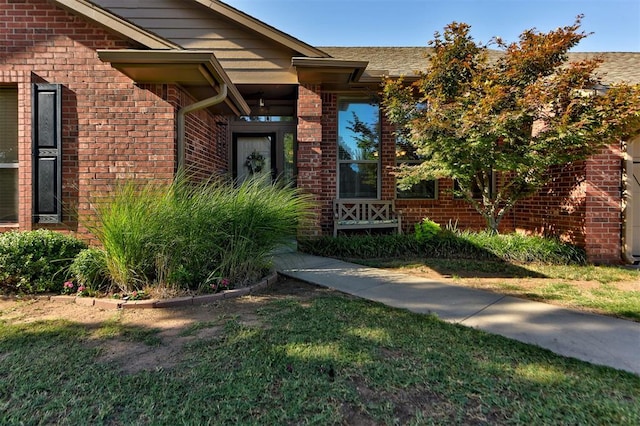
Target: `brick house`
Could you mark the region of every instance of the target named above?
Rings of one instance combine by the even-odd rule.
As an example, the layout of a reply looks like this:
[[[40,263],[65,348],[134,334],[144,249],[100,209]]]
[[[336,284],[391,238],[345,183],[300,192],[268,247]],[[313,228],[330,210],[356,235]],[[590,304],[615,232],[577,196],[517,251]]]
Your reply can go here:
[[[410,191],[398,191],[390,167],[413,159],[398,147],[394,132],[376,103],[382,75],[412,75],[413,70],[424,67],[424,48],[320,48],[311,46],[216,0],[0,0],[0,230],[46,228],[75,231],[87,235],[82,219],[91,215],[91,198],[108,191],[118,179],[171,180],[179,166],[187,167],[201,177],[224,174],[242,181],[248,174],[247,157],[260,161],[264,172],[295,183],[298,187],[314,194],[318,204],[315,223],[304,231],[308,236],[332,234],[334,199],[392,199],[407,231],[426,215],[439,223],[456,221],[461,228],[483,228],[482,218],[465,202],[452,196],[453,181],[443,180],[418,184]],[[589,160],[554,171],[554,181],[539,194],[519,204],[503,221],[502,230],[558,235],[585,247],[592,262],[640,261],[640,137],[611,146]],[[601,71],[605,83],[626,82],[640,83],[640,53],[605,53]],[[355,117],[376,131],[375,144],[360,150],[353,130]]]

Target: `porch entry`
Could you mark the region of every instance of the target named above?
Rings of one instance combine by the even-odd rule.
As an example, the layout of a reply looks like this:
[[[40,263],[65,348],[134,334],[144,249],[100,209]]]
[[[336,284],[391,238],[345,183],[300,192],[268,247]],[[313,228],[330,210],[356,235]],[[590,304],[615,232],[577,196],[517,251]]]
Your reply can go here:
[[[233,169],[234,177],[239,184],[251,177],[261,177],[267,175],[274,179],[278,174],[275,157],[276,133],[234,133],[233,138]]]

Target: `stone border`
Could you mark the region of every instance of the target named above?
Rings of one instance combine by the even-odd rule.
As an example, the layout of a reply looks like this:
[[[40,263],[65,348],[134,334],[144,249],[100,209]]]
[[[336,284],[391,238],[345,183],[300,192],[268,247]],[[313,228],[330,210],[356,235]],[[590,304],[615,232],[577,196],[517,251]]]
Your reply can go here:
[[[148,299],[128,301],[119,299],[83,297],[68,295],[57,295],[48,297],[49,301],[64,302],[73,302],[80,305],[89,306],[105,309],[141,309],[164,308],[179,307],[197,305],[201,305],[221,300],[235,298],[251,294],[272,284],[278,281],[278,276],[277,272],[273,272],[258,283],[246,287],[235,289],[226,290],[219,293],[203,295],[182,297],[167,299]]]

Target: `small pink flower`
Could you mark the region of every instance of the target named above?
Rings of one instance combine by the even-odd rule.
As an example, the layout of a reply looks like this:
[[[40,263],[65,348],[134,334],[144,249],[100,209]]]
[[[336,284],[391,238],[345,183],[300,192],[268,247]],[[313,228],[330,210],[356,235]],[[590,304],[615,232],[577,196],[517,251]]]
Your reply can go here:
[[[70,281],[68,281],[63,284],[64,287],[70,289],[74,287],[73,283]]]
[[[78,288],[78,292],[83,292],[85,289],[86,288],[82,285],[81,284]]]
[[[221,286],[226,287],[228,287],[229,284],[229,280],[226,278],[225,278],[221,280]]]

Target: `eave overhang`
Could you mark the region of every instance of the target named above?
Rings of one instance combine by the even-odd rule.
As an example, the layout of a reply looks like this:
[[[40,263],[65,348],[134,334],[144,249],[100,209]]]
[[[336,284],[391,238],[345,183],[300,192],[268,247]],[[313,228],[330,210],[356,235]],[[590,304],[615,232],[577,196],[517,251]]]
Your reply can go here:
[[[320,58],[294,57],[291,64],[296,68],[299,81],[305,83],[320,83],[328,90],[345,90],[351,88],[353,85],[362,84],[361,79],[365,73],[368,61],[360,61],[340,60],[332,58]]]
[[[107,62],[137,83],[166,84],[176,84],[182,87],[198,100],[209,98],[218,94],[220,84],[226,84],[228,89],[228,96],[224,102],[212,108],[213,112],[226,114],[231,113],[238,115],[250,115],[250,108],[236,87],[232,82],[212,52],[179,50],[136,50],[124,49],[122,50],[98,50],[98,56],[102,61]]]
[[[418,79],[417,75],[406,76],[394,75],[390,75],[387,70],[377,70],[367,69],[369,62],[365,61],[346,60],[331,58],[318,58],[294,57],[291,64],[296,67],[299,81],[303,83],[318,83],[323,85],[324,90],[333,91],[338,91],[358,89],[372,89],[377,90],[385,78],[390,78],[394,79],[401,78],[407,83],[411,83]]]
[[[152,49],[176,49],[180,47],[165,39],[143,29],[85,0],[53,0],[55,4],[75,14],[81,15],[108,30],[116,33],[130,40]]]

